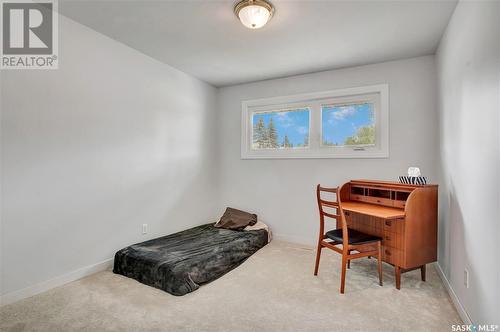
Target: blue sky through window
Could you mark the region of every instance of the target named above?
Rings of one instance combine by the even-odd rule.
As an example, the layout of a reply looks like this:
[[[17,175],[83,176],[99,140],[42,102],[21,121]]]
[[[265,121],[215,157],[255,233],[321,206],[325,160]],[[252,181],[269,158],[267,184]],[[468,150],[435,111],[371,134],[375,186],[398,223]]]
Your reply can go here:
[[[328,145],[344,145],[346,141],[346,138],[355,136],[360,128],[374,125],[374,117],[373,104],[369,103],[362,104],[338,106],[326,106],[322,107],[322,143]]]
[[[308,142],[309,134],[309,109],[305,108],[289,111],[285,111],[262,113],[254,113],[252,119],[254,127],[262,118],[266,129],[268,128],[271,117],[272,118],[278,137],[278,143],[280,146],[284,143],[285,134],[292,145],[295,147],[300,146],[304,146],[304,142]]]

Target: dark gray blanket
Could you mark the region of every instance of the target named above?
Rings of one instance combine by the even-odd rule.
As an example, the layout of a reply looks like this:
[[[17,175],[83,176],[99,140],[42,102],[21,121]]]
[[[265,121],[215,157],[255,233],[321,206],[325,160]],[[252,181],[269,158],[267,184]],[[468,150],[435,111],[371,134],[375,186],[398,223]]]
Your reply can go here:
[[[129,246],[117,252],[115,256],[113,272],[135,279],[141,283],[161,289],[174,295],[181,296],[198,289],[200,285],[215,280],[236,267],[258,250],[267,244],[268,240],[267,230],[245,231],[239,231],[216,228],[211,224],[206,224],[166,236]]]

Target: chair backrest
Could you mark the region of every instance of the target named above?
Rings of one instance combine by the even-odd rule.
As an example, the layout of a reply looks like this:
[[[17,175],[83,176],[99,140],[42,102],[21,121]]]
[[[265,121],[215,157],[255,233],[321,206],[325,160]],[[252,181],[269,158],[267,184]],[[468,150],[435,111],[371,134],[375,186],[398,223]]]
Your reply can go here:
[[[324,221],[326,217],[333,219],[337,221],[337,228],[342,228],[343,243],[348,244],[348,230],[345,215],[342,206],[339,189],[338,187],[334,188],[330,188],[322,187],[319,183],[317,186],[317,201],[319,210],[320,220],[320,234],[324,236]],[[322,197],[321,193],[329,194],[336,197],[332,200],[327,200]],[[335,209],[335,213],[332,213],[325,211],[325,208]]]

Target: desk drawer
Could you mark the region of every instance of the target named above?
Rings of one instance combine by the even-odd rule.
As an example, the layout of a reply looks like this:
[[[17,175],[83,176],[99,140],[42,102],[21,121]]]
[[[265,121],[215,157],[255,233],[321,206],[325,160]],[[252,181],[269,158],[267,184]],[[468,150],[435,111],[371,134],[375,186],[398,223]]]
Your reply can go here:
[[[404,232],[404,219],[397,219],[393,220],[385,220],[383,221],[384,225],[384,232],[394,233],[399,234],[403,234]]]
[[[386,247],[391,247],[397,249],[403,249],[402,242],[403,244],[402,238],[402,234],[393,233],[387,232],[385,232],[383,238],[383,245]]]
[[[395,208],[399,208],[404,209],[406,205],[406,201],[400,200],[395,200],[393,201],[393,205]]]
[[[353,194],[351,192],[350,199],[350,200],[355,201],[364,201],[365,196],[361,195]]]
[[[391,199],[385,198],[376,197],[368,196],[364,196],[362,200],[363,201],[369,203],[380,205],[389,206],[393,207],[393,202]]]
[[[383,260],[388,263],[401,266],[402,264],[402,250],[397,249],[389,247],[384,247],[383,250]]]

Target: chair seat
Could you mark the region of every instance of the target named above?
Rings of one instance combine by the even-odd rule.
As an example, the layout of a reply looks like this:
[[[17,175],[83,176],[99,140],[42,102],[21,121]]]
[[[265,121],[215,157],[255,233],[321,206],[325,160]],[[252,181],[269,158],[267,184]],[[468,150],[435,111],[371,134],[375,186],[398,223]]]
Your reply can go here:
[[[350,245],[364,244],[372,242],[381,241],[382,238],[357,231],[353,229],[348,229],[349,243]],[[324,235],[328,238],[334,241],[339,243],[343,243],[342,229],[337,229],[329,231]]]

